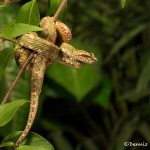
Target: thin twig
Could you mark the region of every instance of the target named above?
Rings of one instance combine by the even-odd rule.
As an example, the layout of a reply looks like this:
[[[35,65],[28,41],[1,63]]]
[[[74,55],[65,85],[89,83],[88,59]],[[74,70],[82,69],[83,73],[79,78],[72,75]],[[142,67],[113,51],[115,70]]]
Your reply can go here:
[[[54,16],[54,21],[56,21],[58,17],[67,3],[68,0],[63,0],[61,4],[57,10]]]
[[[9,3],[13,3],[21,1],[19,0],[4,0],[3,5],[8,5]]]
[[[4,98],[1,103],[1,104],[5,104],[7,101],[7,100],[9,97],[12,91],[16,85],[18,80],[19,80],[20,77],[22,73],[27,66],[30,61],[33,57],[35,53],[33,52],[32,52],[27,59],[18,73],[15,79],[9,88],[9,89],[6,94]]]
[[[10,41],[16,43],[17,43],[17,41],[12,39],[1,36],[0,35],[0,39],[4,40],[5,42],[5,40]]]

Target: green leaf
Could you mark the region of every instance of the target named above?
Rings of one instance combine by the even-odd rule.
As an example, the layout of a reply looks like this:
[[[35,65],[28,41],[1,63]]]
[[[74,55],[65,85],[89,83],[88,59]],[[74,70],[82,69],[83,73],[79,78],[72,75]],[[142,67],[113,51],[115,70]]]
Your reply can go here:
[[[3,26],[4,28],[4,25],[13,21],[14,17],[15,17],[17,12],[18,12],[19,6],[17,4],[13,4],[13,8],[12,5],[8,5],[4,7],[0,8],[0,30]]]
[[[52,79],[63,87],[69,92],[79,101],[81,101],[85,95],[86,96],[94,87],[96,87],[100,81],[101,77],[99,74],[99,68],[100,68],[98,63],[100,63],[100,59],[97,60],[99,61],[94,64],[85,64],[82,68],[78,69],[77,69],[67,66],[60,64],[56,64],[56,63],[51,66],[50,69],[47,70],[47,76],[52,78]],[[99,49],[96,47],[92,45],[88,45],[87,43],[81,43],[77,38],[73,43],[79,48],[80,46],[80,49],[91,49],[91,51],[95,53],[95,56],[99,58]],[[92,50],[93,49],[93,51]]]
[[[124,8],[126,3],[126,0],[121,0],[121,7]]]
[[[0,79],[1,79],[4,73],[10,57],[11,56],[13,51],[10,50],[12,49],[7,48],[1,51],[0,52]]]
[[[58,150],[61,150],[62,148],[62,146],[64,150],[73,150],[72,146],[70,142],[67,137],[62,133],[64,132],[55,132],[51,137],[54,142],[55,140],[55,146],[56,146]]]
[[[6,5],[0,5],[0,7],[4,7]]]
[[[39,24],[40,20],[40,16],[36,0],[33,0],[29,2],[22,6],[19,11],[16,18],[16,23],[22,23],[34,25],[38,26],[37,25]]]
[[[150,137],[149,139],[150,131],[150,126],[147,124],[149,123],[143,122],[141,126],[139,127],[139,131],[148,142],[150,143]]]
[[[29,132],[29,133],[25,139],[16,150],[54,150],[53,146],[44,138],[41,136],[35,133],[31,132]],[[5,145],[3,144],[7,143],[11,141],[14,142],[18,139],[19,135],[23,132],[15,132],[10,134],[3,140],[1,145]]]
[[[58,8],[63,0],[49,0],[49,4],[50,6],[48,11],[48,15],[53,16],[56,12]],[[67,4],[63,9],[59,16],[58,15],[58,19],[63,20],[65,20],[67,6]]]
[[[39,31],[43,30],[43,29],[37,26],[30,25],[28,24],[20,23],[14,24],[16,23],[12,23],[7,25],[3,28],[3,29],[1,33],[1,35],[8,38],[12,38],[17,37],[26,33],[34,31]]]
[[[96,92],[98,93],[94,98],[94,102],[95,102],[104,107],[104,108],[108,108],[109,105],[110,95],[112,91],[112,82],[110,80],[105,77],[102,79],[101,87],[99,91]]]
[[[50,147],[43,145],[45,146],[39,145],[35,146],[31,146],[25,145],[26,146],[22,145],[20,146],[15,150],[54,150],[54,148],[49,146]],[[38,142],[38,141],[37,140],[37,142]]]
[[[133,103],[134,102],[136,102],[144,97],[149,95],[150,88],[149,90],[149,88],[144,90],[138,91],[135,89],[131,89],[130,91],[126,92],[124,93],[126,94],[122,94],[122,95],[118,97],[118,101],[122,101],[127,100]]]
[[[7,142],[3,144],[0,144],[0,147],[11,147],[15,144],[12,142]]]
[[[150,60],[146,60],[148,61],[145,63],[145,67],[144,65],[143,68],[138,80],[136,89],[137,91],[141,91],[146,90],[149,84],[150,78]]]
[[[121,51],[121,48],[127,44],[129,42],[137,35],[145,29],[147,29],[145,28],[149,25],[147,24],[142,24],[140,25],[139,25],[130,31],[124,34],[114,45],[110,51],[110,52],[107,57],[105,61],[108,62],[120,49]]]
[[[113,133],[112,136],[113,134],[111,141],[112,141],[112,145],[110,143],[109,147],[110,146],[109,148],[117,150],[125,150],[124,142],[129,142],[134,133],[135,133],[138,121],[137,123],[137,121],[138,115],[137,115],[132,118],[127,120],[127,117],[122,117],[122,118],[119,122],[115,127],[115,129],[113,129]],[[112,146],[113,144],[115,146]]]
[[[2,126],[9,122],[13,117],[16,112],[20,107],[26,103],[28,102],[25,100],[18,100],[16,101],[15,101],[8,103],[0,105],[0,126]]]

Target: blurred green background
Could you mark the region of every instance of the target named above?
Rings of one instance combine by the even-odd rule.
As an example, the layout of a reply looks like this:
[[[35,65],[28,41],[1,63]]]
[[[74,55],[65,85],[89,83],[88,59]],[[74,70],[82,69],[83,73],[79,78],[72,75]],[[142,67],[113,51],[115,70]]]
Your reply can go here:
[[[42,92],[40,98],[38,112],[32,130],[49,140],[54,146],[56,150],[133,150],[145,150],[145,147],[125,147],[123,142],[144,143],[150,143],[150,66],[150,0],[128,0],[124,9],[122,9],[119,0],[95,0],[89,1],[85,0],[79,1],[73,0],[69,0],[67,8],[67,12],[64,19],[66,24],[70,27],[73,35],[72,45],[79,49],[83,49],[94,53],[98,60],[95,64],[91,65],[86,64],[82,69],[75,69],[56,63],[49,67],[46,73]],[[8,134],[13,131],[23,130],[27,119],[28,111],[28,106],[24,105],[17,113],[10,123],[0,128],[0,141]],[[14,78],[19,70],[15,62],[13,55],[10,55],[5,74],[2,74],[0,68],[0,99],[2,99]],[[18,3],[9,5],[5,7],[0,7],[0,31],[4,25],[11,22],[15,18],[19,8],[28,1],[23,0]],[[30,93],[30,73],[26,73],[25,78],[20,79],[10,98],[11,100],[18,99],[29,99]],[[40,11],[41,17],[46,15],[48,8],[48,4],[47,0],[38,0],[38,4]],[[0,49],[12,47],[11,43],[0,43]]]

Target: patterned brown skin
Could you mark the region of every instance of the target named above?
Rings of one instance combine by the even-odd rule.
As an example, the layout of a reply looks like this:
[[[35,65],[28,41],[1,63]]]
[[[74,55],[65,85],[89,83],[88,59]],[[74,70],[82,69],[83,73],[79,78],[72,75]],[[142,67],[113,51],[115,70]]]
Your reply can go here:
[[[51,64],[56,60],[57,60],[61,63],[77,68],[78,68],[82,67],[83,63],[87,63],[91,64],[95,62],[97,59],[95,58],[93,53],[89,53],[83,50],[79,50],[68,44],[70,42],[72,35],[71,37],[71,32],[67,26],[60,22],[56,22],[56,24],[54,24],[54,19],[50,17],[44,17],[40,22],[40,26],[42,26],[44,30],[42,31],[43,37],[44,39],[41,38],[31,33],[21,36],[18,40],[18,44],[25,49],[22,50],[28,50],[37,52],[36,56],[34,57],[34,61],[32,70],[31,85],[30,109],[26,126],[24,130],[18,139],[15,144],[15,147],[19,146],[19,145],[24,139],[27,135],[33,123],[34,119],[35,118],[38,106],[38,102],[42,87],[43,83],[43,80],[46,68],[47,68],[47,64]],[[25,58],[21,58],[27,53],[23,53],[23,55],[18,55],[24,62]],[[60,45],[56,45],[58,44],[56,39],[61,39]],[[48,22],[47,23],[47,18],[48,18]]]
[[[69,44],[72,38],[72,34],[68,26],[66,25],[62,22],[58,20],[55,23],[55,27],[57,32],[57,36],[55,44],[59,47],[60,47],[60,49],[57,61],[63,64],[73,67],[77,68],[81,68],[85,62],[83,58],[83,61],[81,57],[81,53],[83,54],[85,52],[85,55],[89,55],[86,58],[90,55],[91,57],[91,53],[86,52],[84,51],[79,50],[75,48]],[[49,41],[48,39],[52,39],[49,36],[49,34],[46,34],[47,28],[51,22],[52,23],[54,20],[54,18],[53,17],[45,16],[40,22],[40,28],[41,26],[44,30],[40,33],[42,33],[42,37],[47,37],[45,38]],[[87,61],[86,61],[86,63],[91,63]],[[79,56],[80,56],[80,58],[76,57]]]
[[[31,53],[31,50],[25,48],[18,44],[16,44],[14,53],[16,62],[19,67],[19,68],[23,68],[22,67],[27,59]],[[34,64],[33,58],[29,63],[25,69],[27,71],[31,71],[33,67],[33,62]]]
[[[14,51],[14,54],[16,62],[20,69],[21,68],[22,68],[23,65],[28,57],[32,52],[31,50],[21,46],[20,44],[16,44]],[[32,70],[35,56],[34,56],[25,69],[25,71],[31,71]],[[36,36],[37,36],[37,33],[33,32],[31,32],[30,35],[32,35],[32,34]],[[17,40],[19,41],[19,37]],[[21,35],[20,39],[22,37]]]
[[[70,29],[63,23],[57,20],[55,24],[54,21],[53,17],[43,17],[40,22],[40,26],[44,29],[42,32],[42,37],[45,37],[46,40],[51,42],[60,47],[60,50],[57,51],[60,51],[56,54],[55,50],[53,53],[53,57],[51,53],[50,55],[50,59],[54,57],[55,56],[58,56],[57,61],[63,64],[73,67],[77,68],[81,68],[82,67],[84,63],[93,63],[97,60],[96,59],[92,53],[89,53],[83,50],[79,50],[75,48],[69,44],[71,40],[72,36]],[[40,52],[47,51],[48,51],[49,47],[49,42],[47,42],[47,43],[40,38],[38,37],[35,39],[35,33],[31,32],[33,33],[22,35],[18,40],[18,43],[20,44],[17,44],[15,50],[16,48],[15,55],[16,61],[19,67],[22,67],[27,58],[32,51],[33,48],[35,52],[40,51],[42,51]],[[34,60],[36,56],[35,56],[26,68],[26,71],[31,71],[33,66]],[[47,32],[48,28],[49,30],[47,34]],[[44,44],[41,43],[45,43],[45,47]],[[49,62],[47,66],[50,64]],[[37,42],[32,41],[34,40]]]
[[[58,59],[58,61],[63,64],[76,68],[80,68],[86,63],[92,64],[93,63],[97,60],[93,53],[89,53],[83,50],[79,50],[74,47],[73,46],[69,44],[72,38],[72,34],[71,31],[68,26],[64,24],[64,23],[60,21],[56,21],[56,25],[57,37],[57,41],[56,45],[58,45],[59,46],[61,50]]]
[[[31,87],[30,108],[29,114],[26,126],[24,130],[18,139],[15,144],[15,147],[18,147],[19,145],[24,139],[30,130],[30,129],[32,126],[34,119],[35,118],[38,106],[39,95],[40,95],[43,83],[44,76],[47,64],[48,59],[45,58],[47,57],[41,57],[41,54],[37,54],[36,59],[35,57],[35,61],[33,65],[31,81]]]
[[[47,17],[42,18],[39,25],[40,25],[40,27],[44,29],[42,32],[42,38],[44,38],[46,40],[51,42],[55,44],[57,35],[56,32],[56,26],[54,22],[54,18],[52,17],[47,16]]]
[[[40,22],[40,27],[44,29],[41,33],[42,33],[42,37],[46,40],[51,42],[57,45],[58,45],[56,39],[61,41],[59,41],[60,44],[64,42],[69,43],[70,43],[71,39],[72,39],[72,35],[70,30],[67,25],[66,25],[62,22],[58,20],[55,22],[54,23],[54,18],[52,17],[47,16],[43,18],[42,18]],[[50,27],[51,29],[53,25],[53,31],[57,32],[57,34],[52,34],[51,30],[50,32]],[[60,39],[57,39],[58,38]]]
[[[80,62],[92,64],[93,63],[97,60],[93,53],[90,53],[83,50],[79,50],[75,48],[71,45],[67,43],[62,43],[60,47],[61,51],[63,51],[64,54],[68,56],[68,57],[73,59],[77,61],[81,61]]]
[[[34,34],[32,31],[31,33],[25,34],[19,38],[18,37],[17,42],[20,44],[16,44],[15,51],[15,53],[14,51],[16,61],[19,67],[21,68],[25,62],[27,58],[30,54],[33,51],[41,53],[47,53],[47,51],[51,52],[50,54],[49,57],[51,62],[52,58],[54,60],[57,58],[60,50],[60,48],[53,44],[54,43],[48,42],[48,41],[37,36],[37,34]],[[26,68],[26,71],[32,71],[33,65],[36,55],[35,53],[35,55]],[[55,49],[56,50],[52,51],[53,47],[52,49],[53,46]],[[50,50],[51,48],[51,51]]]
[[[64,24],[64,23],[60,21],[56,21],[55,25],[56,24],[57,38],[57,39],[56,43],[57,41],[56,45],[60,46],[61,44],[65,42],[66,43],[70,43],[70,42],[72,38],[72,34],[68,26]]]
[[[24,129],[22,133],[16,142],[14,146],[17,147],[18,147],[20,143],[24,140],[30,130],[36,115],[38,106],[38,102],[42,87],[43,83],[44,76],[46,68],[47,68],[47,64],[52,63],[58,56],[59,48],[52,43],[47,41],[32,34],[25,34],[20,38],[18,42],[21,46],[37,52],[34,62],[32,70],[31,83],[31,89],[30,104],[30,108],[28,118],[25,129]],[[52,32],[54,31],[52,30],[51,30]],[[55,30],[54,32],[56,33]]]

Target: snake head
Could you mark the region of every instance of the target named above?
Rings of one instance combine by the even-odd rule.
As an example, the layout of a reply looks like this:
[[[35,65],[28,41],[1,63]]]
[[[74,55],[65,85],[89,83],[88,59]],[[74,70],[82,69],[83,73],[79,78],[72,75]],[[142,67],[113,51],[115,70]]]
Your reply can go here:
[[[77,60],[81,61],[82,62],[91,64],[97,61],[97,59],[94,55],[93,53],[90,53],[86,51],[82,50],[76,50],[74,53],[75,56]]]
[[[58,61],[61,63],[71,67],[77,68],[81,68],[82,67],[84,63],[80,61],[73,58],[74,57],[69,57],[67,54],[62,51],[60,51],[59,54]]]
[[[83,50],[79,50],[75,48],[71,45],[67,43],[62,43],[60,47],[61,50],[64,55],[68,57],[65,58],[72,58],[72,59],[80,62],[87,63],[91,64],[97,61],[97,60],[93,53],[89,53],[89,52]]]

